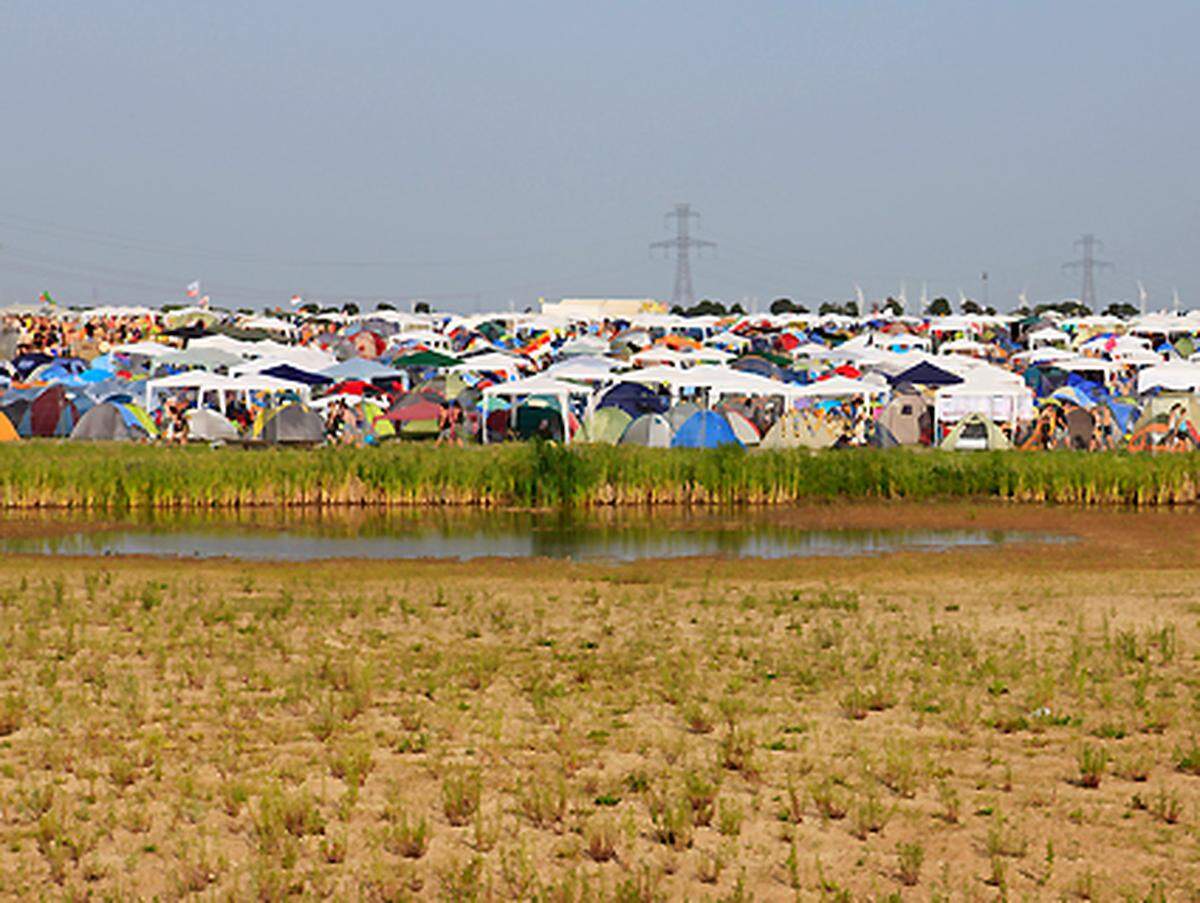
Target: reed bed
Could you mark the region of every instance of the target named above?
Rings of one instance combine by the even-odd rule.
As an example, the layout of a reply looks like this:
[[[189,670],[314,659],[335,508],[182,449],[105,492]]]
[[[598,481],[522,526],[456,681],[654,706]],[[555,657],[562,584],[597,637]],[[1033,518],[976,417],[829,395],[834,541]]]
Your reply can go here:
[[[34,442],[0,446],[0,506],[9,509],[57,508],[83,510],[224,509],[270,506],[503,506],[536,507],[679,504],[785,504],[811,500],[976,498],[1096,505],[1183,505],[1195,502],[1200,484],[1200,455],[1142,456],[1128,453],[1024,452],[949,453],[927,450],[856,450],[813,452],[805,450],[668,450],[599,446],[564,447],[539,443],[457,448],[402,443],[375,448],[255,449]]]

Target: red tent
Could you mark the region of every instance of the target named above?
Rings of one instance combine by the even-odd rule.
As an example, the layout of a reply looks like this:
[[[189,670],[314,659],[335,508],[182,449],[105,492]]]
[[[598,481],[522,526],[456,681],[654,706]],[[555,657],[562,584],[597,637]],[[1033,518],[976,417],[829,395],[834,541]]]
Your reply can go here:
[[[403,423],[419,421],[438,420],[441,414],[442,406],[423,399],[415,402],[395,407],[387,413],[386,418],[395,422]]]

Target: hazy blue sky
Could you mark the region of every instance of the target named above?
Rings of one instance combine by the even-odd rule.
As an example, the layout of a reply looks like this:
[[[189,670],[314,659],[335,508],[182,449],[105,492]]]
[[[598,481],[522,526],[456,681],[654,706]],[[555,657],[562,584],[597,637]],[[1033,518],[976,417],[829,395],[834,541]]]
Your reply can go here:
[[[1035,301],[1077,294],[1078,280],[1060,270],[1080,232],[1096,232],[1117,268],[1099,280],[1101,301],[1132,297],[1139,277],[1163,307],[1177,285],[1187,306],[1200,306],[1200,121],[1195,94],[1200,83],[1200,4],[1193,2],[604,2],[407,2],[4,0],[0,16],[0,302],[28,301],[47,288],[61,301],[179,301],[186,283],[199,278],[216,305],[278,304],[297,291],[318,300],[431,298],[449,309],[526,306],[542,295],[670,296],[674,265],[649,255],[647,243],[667,236],[662,215],[677,201],[690,201],[703,215],[700,234],[721,244],[715,257],[694,263],[696,293],[724,299],[852,297],[856,281],[873,296],[899,291],[978,295],[980,271],[990,271],[992,303],[1009,308],[1023,287]]]

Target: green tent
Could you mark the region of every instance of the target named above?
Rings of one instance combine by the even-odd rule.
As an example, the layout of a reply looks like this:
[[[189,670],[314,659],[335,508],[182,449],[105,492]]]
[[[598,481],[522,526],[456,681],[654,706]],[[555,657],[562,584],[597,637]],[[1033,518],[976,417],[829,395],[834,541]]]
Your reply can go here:
[[[613,445],[617,444],[633,418],[621,408],[613,406],[601,408],[593,412],[585,421],[577,441]]]
[[[436,351],[424,350],[394,359],[390,365],[397,369],[422,368],[444,368],[460,363],[459,359]]]
[[[792,359],[784,355],[773,352],[765,351],[757,351],[751,353],[743,354],[738,357],[738,361],[749,359],[761,359],[782,368],[790,368],[793,364]]]

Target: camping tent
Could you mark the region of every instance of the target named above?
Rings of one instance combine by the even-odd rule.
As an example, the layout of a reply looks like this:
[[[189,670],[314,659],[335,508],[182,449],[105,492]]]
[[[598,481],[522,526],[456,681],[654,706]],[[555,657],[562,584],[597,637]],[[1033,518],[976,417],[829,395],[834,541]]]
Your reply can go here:
[[[196,408],[188,411],[186,415],[188,424],[188,437],[193,440],[200,441],[236,441],[239,437],[239,432],[236,426],[218,412],[208,408]]]
[[[662,414],[644,414],[629,424],[618,442],[623,445],[633,445],[657,448],[666,448],[670,447],[672,436],[672,430],[669,422]]]
[[[324,439],[324,424],[320,416],[302,405],[293,403],[273,410],[264,416],[256,430],[259,438],[266,442],[285,444],[293,443],[306,444],[321,443]]]
[[[752,446],[760,444],[761,436],[756,426],[743,414],[733,410],[728,410],[723,413],[738,440],[743,446]]]
[[[682,401],[670,408],[665,415],[673,434],[677,432],[684,423],[701,410],[699,406],[693,402],[687,401]]]
[[[671,443],[671,447],[704,448],[713,448],[724,445],[742,445],[728,420],[720,414],[709,410],[701,410],[694,414],[677,429]]]
[[[0,413],[0,442],[6,442],[15,441],[20,438],[18,433],[9,419],[2,413]]]
[[[923,361],[897,374],[892,381],[895,385],[905,384],[929,386],[938,386],[955,385],[963,382],[963,378],[944,368],[928,362]]]
[[[972,413],[962,418],[941,443],[941,448],[948,450],[987,450],[1011,448],[1011,443],[995,423],[978,413]]]
[[[584,420],[583,427],[577,441],[616,445],[633,419],[628,412],[619,407],[601,407]]]
[[[95,406],[80,417],[70,434],[70,439],[78,441],[127,441],[140,440],[157,436],[157,429],[145,412],[133,405],[106,402]]]
[[[68,437],[82,414],[92,406],[90,400],[68,394],[62,385],[55,385],[46,389],[31,402],[20,422],[15,425],[22,436],[52,437]]]
[[[899,445],[916,445],[921,443],[923,437],[929,437],[932,429],[932,413],[929,405],[922,395],[910,386],[897,388],[896,394],[880,412],[877,422],[888,431]]]
[[[616,407],[623,410],[633,418],[646,413],[664,413],[669,405],[669,399],[655,392],[643,384],[630,382],[623,382],[615,385],[602,394],[598,406],[600,408]]]
[[[792,411],[783,415],[771,428],[764,437],[761,443],[762,448],[789,448],[796,447],[819,448],[828,448],[833,446],[839,438],[838,433],[830,424],[819,418],[811,411]]]

